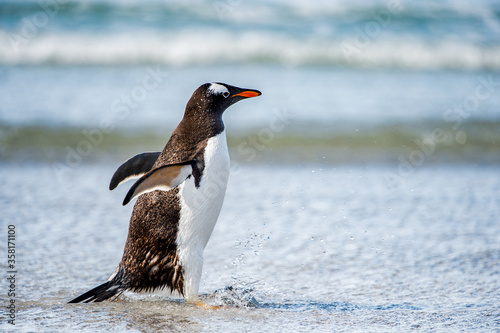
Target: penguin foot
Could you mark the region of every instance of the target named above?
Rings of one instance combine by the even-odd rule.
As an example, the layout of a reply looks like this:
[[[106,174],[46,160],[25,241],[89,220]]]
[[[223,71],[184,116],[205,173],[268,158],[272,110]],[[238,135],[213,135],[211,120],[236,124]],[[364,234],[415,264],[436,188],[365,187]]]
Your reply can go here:
[[[206,310],[215,310],[219,309],[228,308],[227,306],[221,305],[211,305],[207,304],[202,301],[198,301],[200,302],[196,303],[196,307],[202,308]]]

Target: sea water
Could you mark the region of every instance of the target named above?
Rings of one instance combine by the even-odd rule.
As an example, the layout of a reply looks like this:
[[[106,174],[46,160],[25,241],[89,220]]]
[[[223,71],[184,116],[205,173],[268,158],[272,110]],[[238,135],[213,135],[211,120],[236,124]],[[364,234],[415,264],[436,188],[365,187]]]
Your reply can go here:
[[[219,221],[205,252],[205,261],[200,290],[207,304],[222,307],[215,310],[207,310],[161,297],[126,294],[118,301],[95,304],[69,305],[68,300],[106,280],[113,272],[122,255],[131,207],[120,206],[126,188],[111,193],[105,188],[114,166],[106,163],[79,166],[78,172],[59,181],[53,179],[52,170],[45,165],[3,165],[1,169],[3,229],[6,234],[7,224],[16,226],[17,274],[18,287],[16,328],[26,331],[48,331],[69,329],[129,331],[340,331],[463,330],[494,331],[498,330],[500,254],[499,199],[500,182],[496,168],[461,166],[423,167],[395,187],[388,186],[383,176],[390,168],[361,166],[337,167],[316,165],[296,166],[244,166],[233,173]],[[2,294],[2,303],[8,302],[6,295]],[[4,322],[3,329],[12,328]]]
[[[103,0],[71,3],[0,2],[0,202],[2,242],[1,330],[36,331],[268,331],[466,331],[497,332],[500,328],[500,91],[499,6],[493,1],[437,3],[401,1],[396,9],[384,1],[357,1],[346,3],[331,1],[257,1],[121,2]],[[207,246],[200,290],[205,303],[219,308],[208,310],[161,297],[126,293],[116,302],[68,305],[70,299],[105,281],[114,271],[122,256],[132,205],[120,206],[131,182],[109,192],[107,188],[114,170],[127,158],[143,151],[160,151],[183,114],[185,103],[199,84],[216,81],[261,90],[264,95],[233,105],[224,115],[232,166],[229,185],[219,221]],[[9,296],[8,232],[15,228],[15,296]],[[9,305],[13,299],[16,307],[15,327],[8,323]]]

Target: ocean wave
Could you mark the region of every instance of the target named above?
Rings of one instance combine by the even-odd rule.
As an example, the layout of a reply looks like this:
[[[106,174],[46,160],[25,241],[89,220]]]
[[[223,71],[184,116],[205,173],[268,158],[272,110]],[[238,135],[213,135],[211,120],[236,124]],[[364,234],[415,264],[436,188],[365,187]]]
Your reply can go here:
[[[312,65],[341,67],[418,69],[431,70],[445,69],[468,70],[500,70],[500,46],[484,46],[471,43],[449,42],[434,43],[417,40],[400,40],[387,41],[367,40],[361,44],[354,39],[335,40],[328,38],[296,38],[281,34],[260,33],[256,32],[232,33],[221,31],[207,31],[203,32],[187,30],[168,33],[155,33],[94,35],[74,33],[42,34],[32,39],[18,39],[10,33],[0,31],[0,45],[11,45],[0,49],[0,65],[47,65],[60,66],[83,65],[113,65],[158,64],[170,66],[207,65],[217,64],[236,63],[248,64],[265,63],[292,66]]]
[[[207,2],[163,0],[143,1],[92,0],[88,1],[72,1],[61,4],[55,1],[4,1],[0,5],[0,65],[104,65],[159,64],[170,66],[206,65],[232,63],[268,63],[289,66],[312,65],[363,68],[500,70],[500,7],[489,0],[478,1],[473,5],[457,0],[439,4],[430,1],[412,2],[401,0],[397,11],[390,12],[388,2],[381,0],[344,2],[327,0],[310,1],[300,0],[257,0],[251,3],[235,0],[216,0]]]

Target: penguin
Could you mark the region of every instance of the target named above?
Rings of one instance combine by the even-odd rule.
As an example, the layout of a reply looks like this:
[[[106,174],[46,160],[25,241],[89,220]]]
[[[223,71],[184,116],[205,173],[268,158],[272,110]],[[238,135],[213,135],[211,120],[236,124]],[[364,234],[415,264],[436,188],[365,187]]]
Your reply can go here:
[[[110,190],[131,179],[138,179],[126,194],[123,205],[137,198],[130,220],[128,234],[122,259],[116,270],[106,282],[73,299],[68,303],[97,302],[115,299],[125,291],[166,294],[175,297],[182,297],[190,303],[197,303],[199,286],[203,263],[203,252],[215,226],[223,203],[229,175],[230,163],[222,114],[229,106],[241,100],[261,95],[260,90],[244,89],[222,83],[205,83],[194,91],[186,106],[183,118],[176,128],[162,151],[138,154],[125,162],[114,173],[109,186]]]

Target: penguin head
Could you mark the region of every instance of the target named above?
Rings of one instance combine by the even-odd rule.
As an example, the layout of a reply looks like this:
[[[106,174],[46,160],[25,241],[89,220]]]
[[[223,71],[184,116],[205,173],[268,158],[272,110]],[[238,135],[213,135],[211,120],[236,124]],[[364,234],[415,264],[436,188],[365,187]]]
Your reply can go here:
[[[200,86],[193,94],[187,106],[187,109],[201,109],[206,112],[216,115],[221,115],[231,105],[243,99],[254,97],[261,95],[260,91],[252,89],[245,89],[233,86],[223,83],[215,82],[217,83],[207,83]]]

